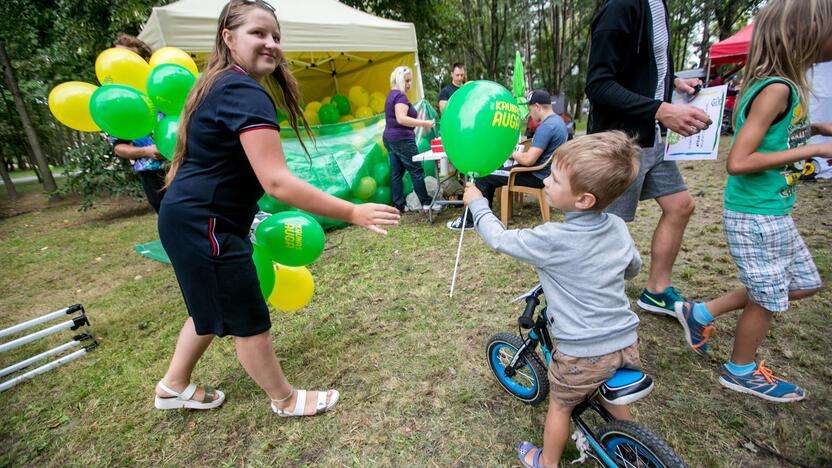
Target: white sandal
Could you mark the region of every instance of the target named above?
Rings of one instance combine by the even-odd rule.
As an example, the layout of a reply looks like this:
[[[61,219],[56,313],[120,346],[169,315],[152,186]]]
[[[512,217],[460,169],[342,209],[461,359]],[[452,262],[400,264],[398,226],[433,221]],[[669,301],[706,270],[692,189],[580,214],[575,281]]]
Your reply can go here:
[[[168,387],[160,380],[157,385],[164,392],[173,396],[167,397],[155,396],[155,407],[160,410],[181,409],[181,408],[190,409],[206,410],[215,408],[223,404],[225,397],[224,393],[209,386],[204,386],[204,396],[201,401],[191,399],[198,388],[196,384],[191,383],[180,393],[173,390]]]
[[[308,391],[304,390],[297,390],[297,397],[294,409],[289,411],[279,408],[274,404],[288,400],[296,392],[293,389],[287,397],[277,400],[271,400],[271,405],[272,411],[281,417],[290,417],[315,416],[328,411],[336,404],[339,399],[339,392],[333,389],[328,391],[317,391],[318,395],[314,414],[305,414],[306,396]],[[328,392],[332,391],[332,396],[329,404],[326,403]]]

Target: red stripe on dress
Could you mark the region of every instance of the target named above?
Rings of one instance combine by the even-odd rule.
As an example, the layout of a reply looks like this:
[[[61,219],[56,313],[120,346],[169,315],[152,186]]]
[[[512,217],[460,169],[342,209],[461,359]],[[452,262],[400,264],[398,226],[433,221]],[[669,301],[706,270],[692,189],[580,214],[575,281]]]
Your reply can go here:
[[[209,223],[208,236],[211,242],[212,246],[212,255],[217,257],[218,253],[218,245],[213,233],[214,229],[215,220],[214,216],[209,218]]]
[[[242,134],[249,131],[262,129],[267,128],[269,128],[277,130],[279,127],[269,124],[257,124],[255,125],[243,128],[238,131],[238,134]]]

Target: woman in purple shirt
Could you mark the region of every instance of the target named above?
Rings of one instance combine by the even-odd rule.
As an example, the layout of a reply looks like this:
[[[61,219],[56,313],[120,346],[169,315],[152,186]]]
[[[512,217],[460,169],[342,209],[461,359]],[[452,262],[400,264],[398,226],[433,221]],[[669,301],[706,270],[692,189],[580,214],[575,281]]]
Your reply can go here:
[[[404,211],[405,203],[402,180],[405,169],[411,174],[414,189],[422,205],[422,212],[430,209],[431,198],[427,193],[424,182],[424,171],[420,164],[413,162],[412,158],[419,153],[415,141],[415,133],[413,129],[418,126],[433,128],[435,124],[434,120],[423,120],[417,119],[417,113],[405,94],[412,87],[412,71],[407,66],[399,66],[392,71],[390,78],[391,90],[386,99],[385,106],[386,126],[383,136],[383,142],[389,154],[391,173],[390,185],[393,204],[400,211]]]

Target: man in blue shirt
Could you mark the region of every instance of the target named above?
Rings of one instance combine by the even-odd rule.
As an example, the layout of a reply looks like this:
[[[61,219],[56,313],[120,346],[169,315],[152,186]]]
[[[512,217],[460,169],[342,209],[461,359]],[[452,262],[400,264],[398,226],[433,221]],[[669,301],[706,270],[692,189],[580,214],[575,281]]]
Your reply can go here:
[[[539,124],[529,149],[524,152],[513,152],[507,162],[502,168],[485,177],[475,180],[475,185],[482,193],[491,208],[496,189],[508,184],[509,174],[511,167],[516,164],[529,167],[540,165],[549,160],[555,149],[567,141],[567,130],[562,118],[557,114],[553,112],[550,95],[547,91],[538,89],[533,91],[527,101],[530,115]],[[535,188],[543,188],[543,180],[551,173],[548,163],[545,167],[531,172],[518,173],[515,177],[515,184]],[[452,230],[473,229],[473,217],[469,211],[467,219],[460,217],[447,223],[447,227]]]

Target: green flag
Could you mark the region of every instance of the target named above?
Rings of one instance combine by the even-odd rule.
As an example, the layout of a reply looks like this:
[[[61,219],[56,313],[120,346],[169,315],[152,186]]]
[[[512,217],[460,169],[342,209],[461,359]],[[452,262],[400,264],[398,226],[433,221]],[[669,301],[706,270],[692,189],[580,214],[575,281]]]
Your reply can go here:
[[[512,77],[512,92],[520,108],[521,119],[525,119],[528,115],[528,109],[526,105],[526,93],[524,75],[524,68],[519,51],[516,51],[514,67]]]

